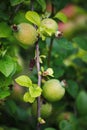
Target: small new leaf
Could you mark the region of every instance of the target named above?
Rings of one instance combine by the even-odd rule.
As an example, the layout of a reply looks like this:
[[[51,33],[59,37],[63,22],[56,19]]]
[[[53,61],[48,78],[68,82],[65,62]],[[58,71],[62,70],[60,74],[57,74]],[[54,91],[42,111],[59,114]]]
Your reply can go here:
[[[33,84],[33,87],[29,88],[30,95],[35,98],[36,97],[40,96],[42,91],[42,90],[37,84]]]
[[[40,17],[38,13],[34,11],[28,11],[25,15],[26,19],[30,21],[32,23],[38,26],[39,27],[41,22]]]
[[[44,68],[45,67],[41,66],[41,71],[44,72]]]
[[[67,17],[64,13],[60,12],[59,12],[53,17],[56,18],[65,23],[66,23],[68,19],[67,18]]]
[[[40,55],[39,60],[40,63],[43,63],[42,57],[43,58],[45,59],[47,57],[44,55]]]
[[[43,28],[40,26],[37,30],[38,33],[42,40],[44,41],[46,38],[43,33]]]
[[[28,87],[30,87],[32,86],[32,82],[30,78],[28,76],[24,75],[20,76],[14,80],[21,86]]]
[[[43,62],[41,57],[39,57],[39,61],[42,65]]]
[[[54,77],[53,74],[54,73],[52,68],[48,68],[46,71],[42,71],[42,76],[49,76]]]
[[[39,116],[38,121],[40,124],[45,124],[46,123],[45,120],[40,117]]]
[[[46,55],[40,55],[41,58],[46,58]]]
[[[55,77],[53,75],[53,73],[54,73],[52,68],[48,68],[47,71],[49,76]]]
[[[33,103],[35,99],[35,98],[31,96],[29,92],[26,92],[23,97],[24,101],[26,102]]]

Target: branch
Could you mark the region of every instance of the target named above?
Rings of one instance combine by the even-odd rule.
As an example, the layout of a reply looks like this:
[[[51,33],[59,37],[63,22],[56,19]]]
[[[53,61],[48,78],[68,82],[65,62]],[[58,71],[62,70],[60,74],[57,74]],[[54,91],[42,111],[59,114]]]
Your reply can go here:
[[[15,15],[16,14],[22,5],[23,4],[18,4],[20,5],[17,5],[14,11]]]
[[[41,75],[39,74],[40,70],[40,66],[39,57],[39,52],[40,54],[39,49],[39,45],[37,40],[36,45],[36,64],[38,76],[38,85],[40,88],[41,84]],[[37,122],[38,120],[40,116],[40,106],[41,108],[40,99],[40,95],[37,99]],[[31,0],[31,9],[33,12],[34,8],[34,0]],[[37,124],[37,130],[40,130],[40,123],[38,121]],[[36,27],[35,24],[34,26]]]
[[[41,85],[41,75],[39,74],[40,70],[40,66],[39,57],[39,45],[37,40],[36,47],[36,63],[38,75],[38,84],[39,88]],[[40,102],[40,95],[37,99],[37,120],[40,116],[40,105],[41,107]],[[37,130],[40,130],[40,123],[38,121],[37,126]]]
[[[12,20],[14,17],[14,16],[18,11],[22,5],[21,3],[15,7],[14,12],[14,14],[12,11],[9,17],[9,22],[11,25]]]
[[[40,70],[40,66],[39,57],[39,52],[40,54],[39,49],[39,45],[37,40],[36,45],[36,64],[38,76],[38,84],[39,88],[41,85],[41,75],[39,74]],[[40,115],[40,105],[41,107],[40,102],[40,95],[37,99],[37,121],[39,119]],[[34,8],[34,0],[31,0],[31,9],[33,12]],[[41,123],[37,122],[37,130],[40,130],[40,124]],[[35,24],[34,26],[36,27]]]
[[[33,12],[34,8],[34,0],[31,0],[31,9]]]

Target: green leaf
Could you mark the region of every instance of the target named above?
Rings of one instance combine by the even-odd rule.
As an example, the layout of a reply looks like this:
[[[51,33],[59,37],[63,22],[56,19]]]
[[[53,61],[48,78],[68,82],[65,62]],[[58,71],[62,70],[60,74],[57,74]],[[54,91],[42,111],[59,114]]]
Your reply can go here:
[[[7,14],[5,14],[7,13],[2,10],[0,10],[0,19],[5,20],[9,20],[9,15]]]
[[[45,11],[46,7],[46,3],[45,0],[37,0],[37,1],[42,8],[42,11]]]
[[[0,88],[4,88],[9,86],[11,84],[12,78],[10,77],[5,77],[4,75],[0,73]]]
[[[2,127],[0,127],[0,130],[4,130],[4,128]]]
[[[86,54],[82,56],[82,60],[85,62],[87,62],[87,54]]]
[[[39,116],[38,121],[40,124],[45,124],[46,123],[44,119],[40,117]]]
[[[48,72],[48,75],[54,77],[53,74],[54,73],[52,68],[48,68],[46,71]]]
[[[21,11],[19,11],[15,16],[13,20],[14,23],[19,24],[24,22],[29,23],[29,22],[25,17],[25,12]]]
[[[84,91],[80,91],[76,99],[76,107],[79,114],[83,116],[87,115],[87,93]]]
[[[61,49],[72,50],[73,48],[72,42],[71,42],[64,38],[60,38],[62,39],[57,40],[59,39],[54,39],[54,42],[57,42],[59,48]]]
[[[69,94],[74,98],[76,98],[76,97],[78,93],[79,88],[76,82],[75,82],[71,80],[67,81],[68,86],[67,89],[66,89]]]
[[[87,51],[87,37],[77,37],[73,38],[73,41],[77,43],[79,46],[81,48]]]
[[[7,25],[8,24],[4,22],[0,22],[0,38],[5,38],[10,36],[11,34],[11,28]]]
[[[17,70],[19,66],[18,66],[17,62],[14,62],[14,68],[10,75],[11,76],[15,74],[16,71],[17,73]]]
[[[56,18],[65,23],[67,22],[67,17],[64,13],[60,12],[59,12],[53,17]]]
[[[82,127],[87,128],[87,115],[83,116],[80,116],[78,120],[79,124],[81,124]],[[83,129],[77,129],[80,130],[85,130]]]
[[[12,116],[17,112],[17,106],[15,102],[16,101],[11,100],[7,100],[6,103],[5,102],[7,112]]]
[[[35,99],[35,98],[31,96],[29,92],[26,92],[23,97],[24,101],[27,102],[33,103]]]
[[[60,129],[61,130],[75,130],[74,127],[73,123],[71,123],[66,120],[62,120],[59,125]]]
[[[52,36],[55,32],[54,28],[52,29],[46,27],[42,25],[41,25],[38,30],[39,34],[40,32],[40,38],[41,36],[42,40],[45,40],[45,36]]]
[[[33,97],[37,97],[41,95],[42,90],[37,84],[33,84],[33,87],[29,88],[30,95]]]
[[[14,59],[9,56],[4,56],[4,57],[0,59],[0,72],[2,73],[7,77],[12,73],[15,67],[15,61],[13,60]]]
[[[39,14],[37,12],[33,11],[28,11],[25,15],[26,19],[27,19],[32,23],[38,26],[40,26],[41,19],[40,18]]]
[[[0,99],[3,99],[10,95],[10,91],[8,90],[3,90],[5,91],[0,91]]]
[[[11,6],[14,6],[19,4],[23,2],[25,0],[10,0]]]
[[[24,75],[20,76],[14,80],[21,86],[28,87],[30,87],[32,86],[32,82],[30,78],[28,76]]]

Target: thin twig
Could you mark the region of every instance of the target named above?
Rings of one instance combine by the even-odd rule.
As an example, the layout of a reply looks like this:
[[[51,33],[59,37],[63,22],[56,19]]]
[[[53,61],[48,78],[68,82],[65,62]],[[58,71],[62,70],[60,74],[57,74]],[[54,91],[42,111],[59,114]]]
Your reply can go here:
[[[14,11],[15,15],[16,14],[22,5],[21,3],[18,5],[17,5]]]
[[[37,40],[36,47],[36,63],[38,75],[38,84],[39,88],[41,85],[41,75],[39,74],[40,70],[40,66],[39,57],[39,45]],[[37,120],[40,116],[40,105],[41,107],[40,102],[40,95],[37,99]],[[37,122],[37,130],[40,130],[40,124],[41,123]]]
[[[36,45],[36,64],[38,76],[38,85],[40,88],[41,84],[41,75],[39,74],[40,70],[40,66],[39,57],[39,52],[40,54],[39,49],[39,45],[37,40]],[[39,124],[38,120],[40,116],[40,108],[41,106],[40,101],[40,97],[41,96],[37,97],[37,130],[40,130],[40,122]],[[31,0],[31,9],[33,12],[34,8],[34,0]],[[34,26],[36,27],[35,24]]]
[[[9,23],[11,23],[13,18],[14,18],[15,15],[18,11],[22,5],[21,3],[15,7],[14,12],[14,14],[12,11],[9,17]]]
[[[31,9],[33,12],[34,8],[34,0],[31,0]]]

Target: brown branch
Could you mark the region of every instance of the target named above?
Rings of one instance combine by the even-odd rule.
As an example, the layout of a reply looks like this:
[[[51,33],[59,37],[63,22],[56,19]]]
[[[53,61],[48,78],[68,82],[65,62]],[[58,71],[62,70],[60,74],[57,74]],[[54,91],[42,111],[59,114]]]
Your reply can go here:
[[[39,74],[40,70],[40,66],[39,57],[39,52],[40,54],[39,49],[39,45],[37,40],[36,45],[36,64],[38,76],[38,85],[40,88],[41,84],[41,75]],[[40,108],[41,106],[40,101],[40,97],[41,96],[37,97],[37,130],[40,130],[40,122],[39,124],[38,120],[40,116]],[[31,0],[31,9],[33,12],[34,8],[34,0]],[[35,26],[34,24],[35,28],[37,27]]]
[[[36,47],[36,63],[38,75],[38,84],[39,88],[41,85],[41,75],[39,74],[40,70],[40,66],[39,57],[39,45],[37,40]],[[37,99],[37,120],[40,116],[40,105],[41,107],[40,102],[40,95]],[[40,130],[40,124],[41,123],[37,122],[37,130]]]
[[[40,54],[39,49],[39,45],[37,40],[36,45],[36,64],[38,76],[38,84],[39,88],[41,85],[41,75],[39,74],[40,70],[40,66],[39,57],[39,52]],[[37,99],[37,122],[39,118],[40,116],[40,105],[41,107],[40,102],[40,95]],[[34,0],[31,0],[31,9],[33,12],[34,8]],[[40,123],[38,121],[37,124],[37,130],[40,130]],[[35,25],[35,27],[36,27],[36,26]]]

